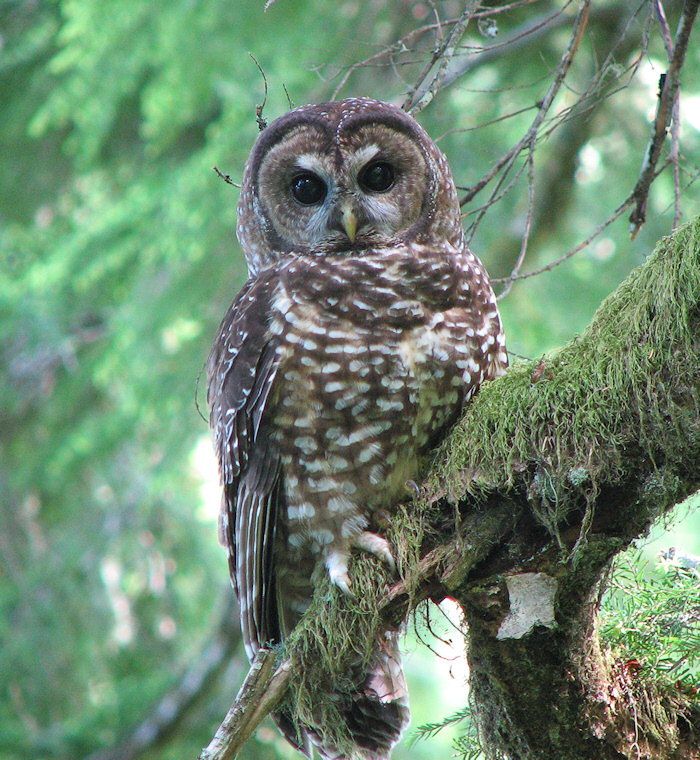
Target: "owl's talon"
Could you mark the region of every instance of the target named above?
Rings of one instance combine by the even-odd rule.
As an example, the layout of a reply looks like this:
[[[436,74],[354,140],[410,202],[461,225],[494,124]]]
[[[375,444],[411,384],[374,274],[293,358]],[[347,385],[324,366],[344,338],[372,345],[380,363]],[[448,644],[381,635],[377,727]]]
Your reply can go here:
[[[350,580],[348,572],[348,568],[349,552],[336,550],[330,553],[326,559],[325,564],[328,571],[331,582],[339,588],[346,595],[350,597],[355,597],[350,587]]]
[[[375,519],[380,527],[390,527],[392,524],[392,520],[390,515],[386,510],[380,509],[375,514]]]
[[[356,537],[352,542],[353,546],[366,551],[372,554],[387,564],[393,572],[396,568],[395,561],[389,544],[385,539],[378,535],[370,532],[363,532]]]
[[[420,488],[414,480],[410,479],[405,482],[405,486],[408,491],[414,496],[420,496]]]

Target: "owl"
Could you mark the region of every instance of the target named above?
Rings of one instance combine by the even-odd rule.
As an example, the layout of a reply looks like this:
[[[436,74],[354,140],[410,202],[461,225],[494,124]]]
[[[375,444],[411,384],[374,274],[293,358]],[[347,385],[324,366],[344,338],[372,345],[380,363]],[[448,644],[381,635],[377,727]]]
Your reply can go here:
[[[418,473],[420,456],[441,437],[482,383],[504,372],[508,361],[495,297],[483,265],[465,245],[457,192],[446,159],[418,123],[397,107],[364,97],[298,107],[270,124],[259,136],[245,168],[238,208],[238,235],[251,275],[224,318],[208,361],[208,402],[223,491],[219,536],[227,549],[248,657],[252,660],[259,648],[283,642],[308,608],[320,567],[344,594],[354,593],[348,568],[353,549],[373,554],[393,568],[392,549],[378,527],[378,517],[409,496],[407,486]],[[387,758],[410,716],[396,633],[380,635],[363,684],[355,695],[337,695],[355,748],[350,757],[371,760]],[[312,741],[324,758],[339,758],[339,750],[324,740],[322,727],[298,724],[292,715],[278,712],[276,721],[291,743],[310,757]]]

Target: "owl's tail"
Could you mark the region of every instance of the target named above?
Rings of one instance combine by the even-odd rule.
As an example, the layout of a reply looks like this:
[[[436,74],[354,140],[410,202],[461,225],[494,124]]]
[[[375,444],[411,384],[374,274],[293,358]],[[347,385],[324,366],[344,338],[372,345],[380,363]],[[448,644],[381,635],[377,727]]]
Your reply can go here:
[[[400,652],[398,646],[398,632],[386,632],[379,642],[374,659],[360,693],[354,697],[353,702],[347,712],[347,723],[349,731],[358,748],[357,757],[369,760],[382,760],[389,757],[392,748],[397,742],[410,720],[410,713],[408,703],[408,691],[403,671]]]
[[[345,726],[342,732],[354,747],[350,751],[338,749],[328,738],[323,728],[306,725],[298,726],[289,713],[281,712],[274,716],[278,726],[290,743],[307,757],[311,757],[311,742],[324,760],[388,760],[391,751],[409,722],[408,691],[403,671],[398,643],[399,632],[386,632],[379,640],[360,691],[353,695],[338,695],[340,715]]]

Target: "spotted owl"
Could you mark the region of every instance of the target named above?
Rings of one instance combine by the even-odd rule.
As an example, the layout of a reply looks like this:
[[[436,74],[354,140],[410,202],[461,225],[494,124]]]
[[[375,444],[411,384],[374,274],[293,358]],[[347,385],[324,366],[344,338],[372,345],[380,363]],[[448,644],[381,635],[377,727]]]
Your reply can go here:
[[[392,549],[378,531],[378,517],[407,496],[407,484],[418,474],[420,455],[437,441],[483,382],[500,375],[508,365],[505,343],[494,295],[483,265],[465,245],[457,193],[446,159],[418,123],[397,107],[364,97],[300,107],[274,121],[260,134],[245,168],[238,208],[238,235],[251,275],[224,318],[208,362],[208,404],[223,488],[220,535],[227,550],[247,654],[251,660],[261,647],[284,641],[311,602],[315,572],[322,566],[343,593],[352,594],[349,563],[352,549],[370,552],[393,567]],[[387,632],[376,641],[376,654],[357,694],[346,696],[344,712],[356,748],[352,756],[365,760],[386,759],[408,720],[407,695],[395,633]],[[337,749],[324,742],[321,728],[296,724],[292,715],[278,713],[276,721],[292,744],[310,757],[312,741],[325,759],[341,757]]]

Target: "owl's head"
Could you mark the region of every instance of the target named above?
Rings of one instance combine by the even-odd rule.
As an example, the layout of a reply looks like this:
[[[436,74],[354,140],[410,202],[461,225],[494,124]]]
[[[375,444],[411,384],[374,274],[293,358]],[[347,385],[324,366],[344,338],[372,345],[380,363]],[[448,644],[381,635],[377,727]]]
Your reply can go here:
[[[259,135],[244,172],[239,208],[238,236],[253,274],[285,255],[344,253],[385,248],[409,242],[461,244],[463,234],[458,199],[451,173],[443,154],[414,119],[395,106],[363,97],[300,107],[275,120]]]

